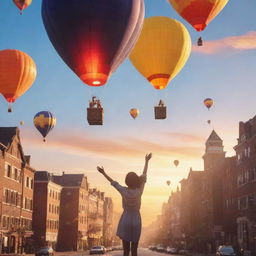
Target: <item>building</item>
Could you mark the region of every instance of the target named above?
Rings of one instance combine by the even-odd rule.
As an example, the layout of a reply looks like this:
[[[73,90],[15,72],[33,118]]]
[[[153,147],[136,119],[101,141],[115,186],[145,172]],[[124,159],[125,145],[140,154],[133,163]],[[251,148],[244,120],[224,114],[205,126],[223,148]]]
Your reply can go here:
[[[0,225],[1,235],[1,251],[6,253],[29,252],[31,251],[33,246],[32,239],[33,234],[32,229],[33,194],[34,176],[35,170],[30,165],[30,156],[25,156],[21,144],[19,130],[17,127],[0,127],[0,167],[2,171],[0,174],[0,204],[1,202],[0,211],[1,221]]]
[[[245,250],[245,251],[256,252],[256,115],[255,117],[246,122],[239,122],[239,136],[237,145],[234,148],[236,152],[237,186],[237,198],[238,202],[237,223],[237,228],[238,240],[239,246]]]
[[[104,205],[103,224],[103,245],[107,247],[112,246],[114,233],[113,226],[113,203],[112,198],[108,197],[105,197],[104,201]]]
[[[104,210],[104,193],[101,192],[94,188],[95,189],[89,189],[89,198],[88,219],[88,241],[89,247],[101,244],[103,244],[103,228],[104,224],[103,220]]]
[[[60,211],[60,201],[62,186],[59,185],[53,182],[53,175],[48,173],[47,171],[38,171],[35,173],[34,190],[33,225],[35,241],[35,247],[39,248],[46,245],[49,245],[56,249],[56,245],[58,241],[59,219]]]
[[[87,181],[87,177],[83,174],[66,174],[64,173],[60,176],[54,175],[53,178],[54,183],[56,183],[62,186],[60,208],[60,214],[59,233],[57,245],[57,251],[73,251],[84,250],[88,248],[87,240],[88,238],[87,234],[88,230],[88,193],[89,185]]]

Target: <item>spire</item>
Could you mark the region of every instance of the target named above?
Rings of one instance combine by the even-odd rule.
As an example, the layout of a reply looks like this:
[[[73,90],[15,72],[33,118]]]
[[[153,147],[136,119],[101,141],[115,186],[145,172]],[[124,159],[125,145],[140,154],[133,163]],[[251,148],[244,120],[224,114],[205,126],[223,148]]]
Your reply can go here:
[[[222,142],[222,140],[215,131],[216,130],[213,130],[206,142],[214,141],[214,142],[218,141]]]
[[[215,131],[216,130],[213,130],[208,138],[206,142],[206,153],[212,153],[223,152],[223,143],[222,139],[219,136]]]

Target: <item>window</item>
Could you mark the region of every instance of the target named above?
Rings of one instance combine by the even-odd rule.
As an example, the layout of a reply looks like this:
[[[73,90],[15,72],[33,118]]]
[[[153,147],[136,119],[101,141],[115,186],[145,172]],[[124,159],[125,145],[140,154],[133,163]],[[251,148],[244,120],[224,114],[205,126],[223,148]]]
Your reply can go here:
[[[26,187],[29,188],[30,187],[29,182],[30,184],[30,180],[29,177],[26,177]]]
[[[30,186],[31,189],[33,189],[33,183],[34,183],[33,179],[31,179]]]
[[[49,204],[49,212],[51,212],[51,204]]]
[[[12,169],[10,164],[5,164],[5,176],[11,178],[12,178]]]

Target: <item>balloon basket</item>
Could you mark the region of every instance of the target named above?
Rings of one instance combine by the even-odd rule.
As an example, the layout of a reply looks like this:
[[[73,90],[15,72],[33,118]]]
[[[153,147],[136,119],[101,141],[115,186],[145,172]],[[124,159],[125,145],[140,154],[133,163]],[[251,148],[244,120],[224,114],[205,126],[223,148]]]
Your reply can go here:
[[[91,125],[103,125],[104,111],[104,109],[102,108],[87,108],[87,120],[90,126]]]
[[[197,43],[198,46],[203,46],[203,41],[202,37],[199,37]]]
[[[154,107],[155,119],[166,119],[167,115],[167,107],[165,106],[156,106]]]

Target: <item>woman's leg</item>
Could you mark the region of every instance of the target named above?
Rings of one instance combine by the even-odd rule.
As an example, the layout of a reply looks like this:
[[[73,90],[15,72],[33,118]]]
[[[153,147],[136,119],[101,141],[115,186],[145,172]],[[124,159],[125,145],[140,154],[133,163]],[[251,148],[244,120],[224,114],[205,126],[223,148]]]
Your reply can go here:
[[[122,240],[123,246],[123,256],[129,256],[130,250],[130,242],[128,241]]]
[[[138,242],[132,242],[131,244],[131,248],[132,256],[137,256],[137,254]]]

